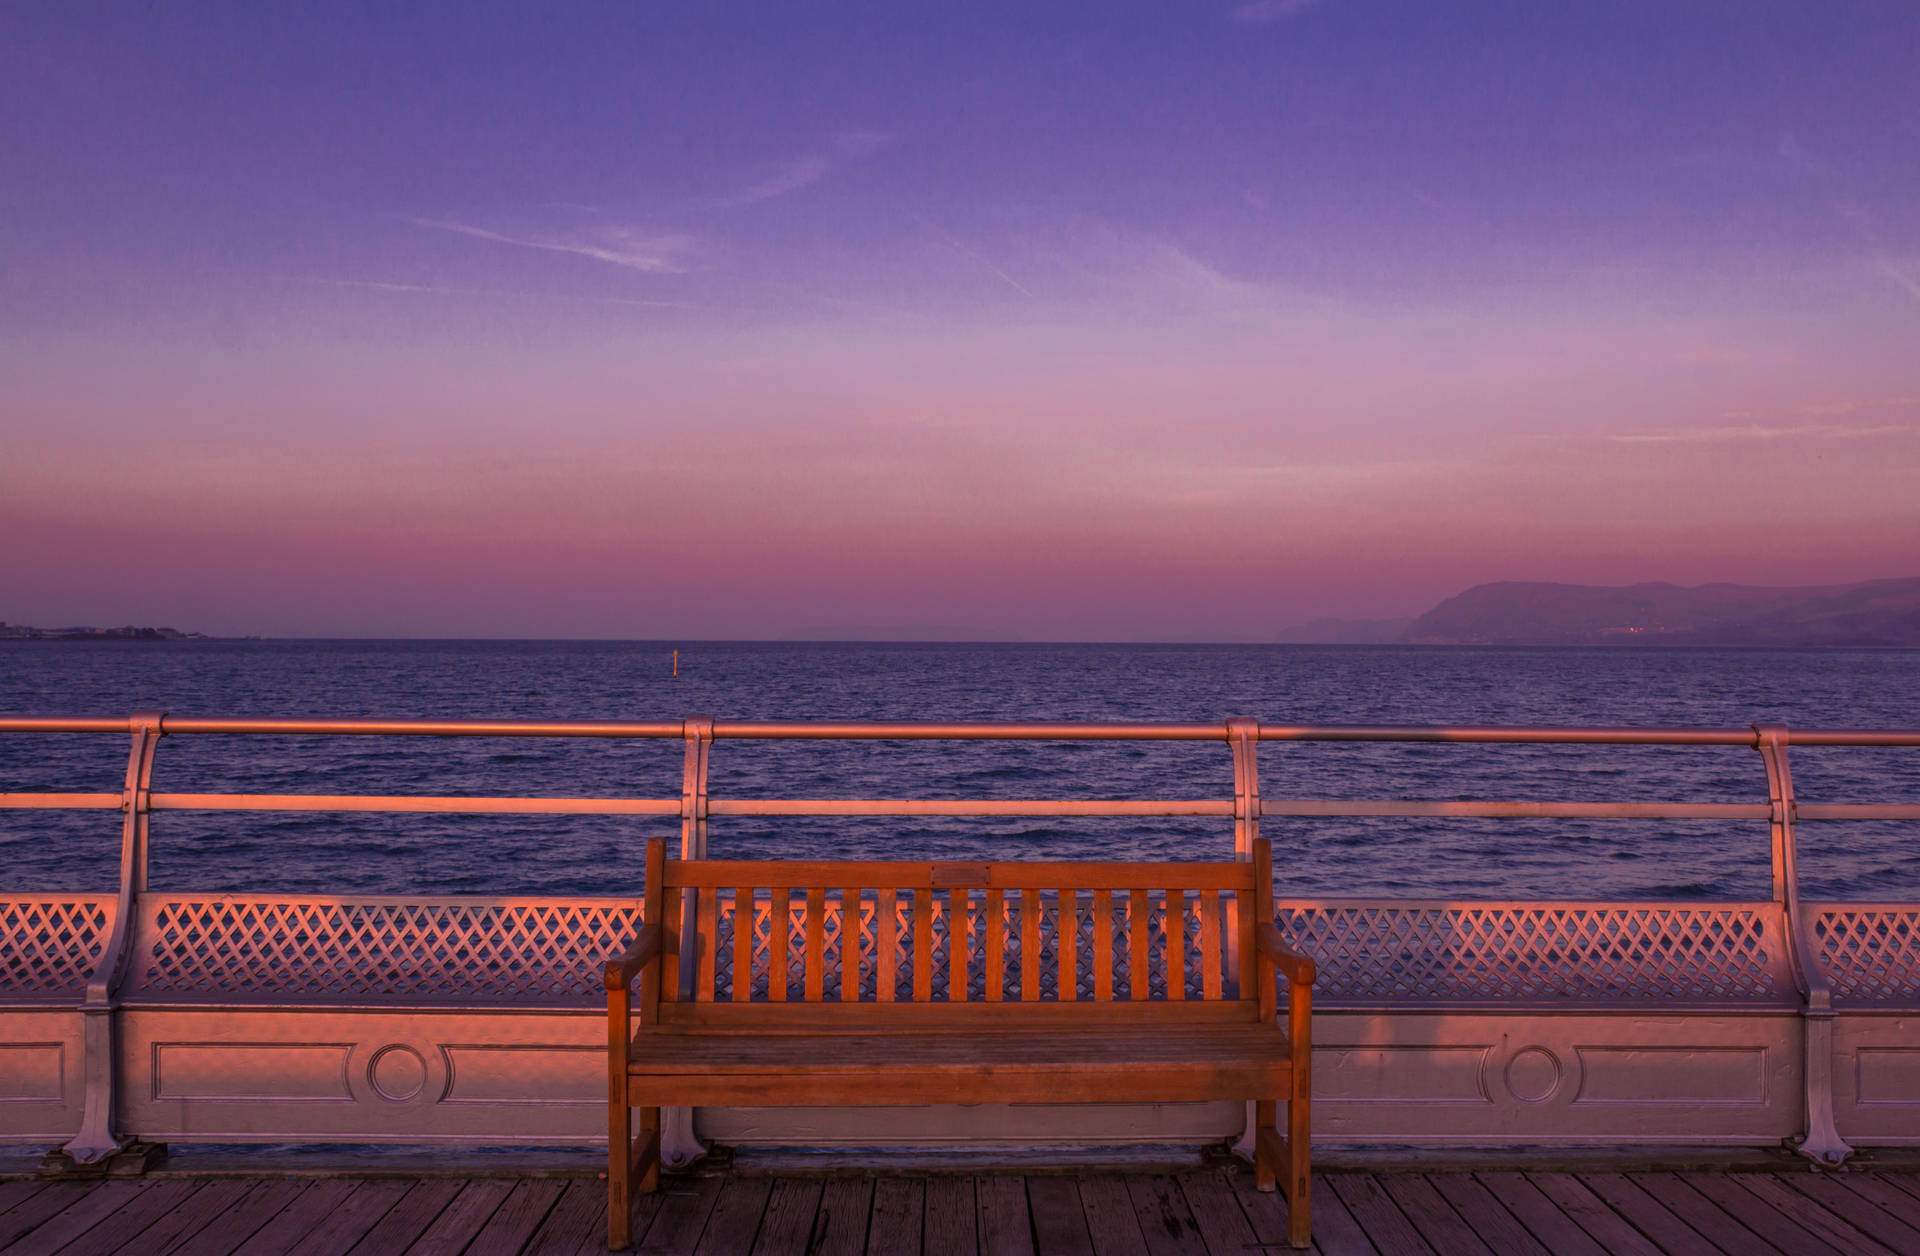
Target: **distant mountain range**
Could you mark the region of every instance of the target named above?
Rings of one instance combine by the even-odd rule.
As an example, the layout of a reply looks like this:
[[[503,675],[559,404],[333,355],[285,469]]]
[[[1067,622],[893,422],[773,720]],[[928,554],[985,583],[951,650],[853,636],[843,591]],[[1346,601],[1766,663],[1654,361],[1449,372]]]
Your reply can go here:
[[[55,641],[183,641],[204,639],[203,634],[179,631],[166,627],[123,626],[106,628],[87,626],[45,628],[0,622],[0,639]]]
[[[1920,647],[1920,577],[1831,586],[1784,588],[1713,584],[1689,588],[1660,582],[1614,587],[1531,582],[1501,582],[1479,585],[1447,600],[1413,620],[1321,620],[1284,631],[1278,639],[1284,642],[1518,645],[1671,645],[1795,647]]]

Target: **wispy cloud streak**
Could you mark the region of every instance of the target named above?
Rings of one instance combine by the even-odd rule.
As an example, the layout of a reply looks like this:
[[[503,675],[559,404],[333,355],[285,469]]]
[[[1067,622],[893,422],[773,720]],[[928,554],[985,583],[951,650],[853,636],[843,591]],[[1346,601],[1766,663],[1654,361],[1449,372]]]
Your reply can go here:
[[[1781,135],[1778,147],[1779,154],[1798,174],[1816,184],[1826,195],[1835,213],[1870,251],[1873,269],[1916,300],[1920,302],[1920,273],[1896,260],[1889,252],[1873,218],[1865,209],[1841,193],[1830,173],[1798,140],[1792,132]]]
[[[1253,0],[1253,2],[1241,4],[1234,9],[1232,16],[1236,22],[1248,24],[1267,24],[1294,17],[1317,5],[1320,0]]]
[[[819,181],[843,163],[870,154],[887,145],[893,139],[890,133],[863,130],[843,132],[835,136],[826,151],[807,153],[779,167],[768,177],[735,194],[712,201],[713,208],[738,209],[781,197],[803,189]]]
[[[692,246],[691,238],[681,235],[649,235],[625,227],[609,227],[562,236],[512,235],[461,222],[414,217],[410,220],[416,225],[501,244],[579,256],[646,273],[665,274],[685,273],[691,268],[682,260]]]
[[[1795,438],[1856,439],[1907,433],[1915,430],[1912,424],[1887,424],[1867,426],[1830,424],[1773,425],[1734,425],[1673,430],[1658,432],[1612,434],[1606,438],[1614,443],[1633,444],[1702,443],[1749,441],[1766,441]]]
[[[523,290],[464,287],[357,279],[338,279],[304,276],[276,275],[270,277],[279,281],[319,286],[410,294],[468,296],[599,303],[634,307],[697,310],[716,308],[693,303],[565,293],[546,293]]]

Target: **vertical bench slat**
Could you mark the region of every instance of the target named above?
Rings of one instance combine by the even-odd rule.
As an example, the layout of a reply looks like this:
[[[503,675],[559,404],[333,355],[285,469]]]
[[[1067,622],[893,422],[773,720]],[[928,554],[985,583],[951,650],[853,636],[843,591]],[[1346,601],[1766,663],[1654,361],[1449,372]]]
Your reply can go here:
[[[1257,965],[1255,935],[1256,913],[1251,894],[1243,889],[1234,892],[1238,930],[1238,994],[1241,999],[1255,998]]]
[[[1171,1001],[1182,1001],[1185,997],[1186,973],[1186,941],[1185,937],[1186,899],[1184,890],[1168,889],[1164,897],[1164,924],[1167,942],[1166,975],[1166,998]]]
[[[916,1003],[930,1002],[932,989],[933,911],[933,892],[930,885],[913,889],[913,998]]]
[[[1148,890],[1135,888],[1130,894],[1129,923],[1129,953],[1130,975],[1129,998],[1134,1001],[1146,1001],[1150,996],[1149,905]]]
[[[768,994],[771,1001],[786,1002],[788,993],[790,942],[790,915],[791,889],[787,887],[773,887],[770,891],[770,923],[768,947]]]
[[[986,891],[983,915],[982,942],[984,969],[985,1001],[998,1003],[1002,1000],[1004,987],[1005,933],[1006,920],[1003,890],[993,888]]]
[[[860,1002],[864,963],[861,924],[861,892],[857,887],[842,888],[840,944],[840,1002]]]
[[[882,886],[876,893],[876,1000],[891,1003],[896,998],[898,929],[896,889]]]
[[[687,891],[677,888],[669,888],[666,892],[663,906],[662,975],[659,997],[662,1002],[675,1002],[679,1000],[681,973],[680,963],[681,937]]]
[[[718,890],[709,886],[699,891],[697,918],[698,936],[696,940],[698,963],[695,991],[695,1001],[710,1002],[715,998],[717,963],[716,954],[719,936]]]
[[[967,934],[969,924],[970,892],[964,888],[956,887],[948,890],[948,967],[947,1000],[951,1002],[966,1002],[968,997],[969,969]]]
[[[805,1000],[813,1004],[822,1001],[824,990],[824,955],[825,891],[823,887],[816,886],[807,888],[805,902]]]
[[[1255,859],[1256,875],[1253,889],[1254,903],[1253,915],[1257,926],[1272,925],[1275,911],[1271,877],[1270,854]],[[1261,1024],[1273,1024],[1277,1015],[1276,973],[1270,961],[1256,967],[1256,978],[1258,982],[1258,1013]]]
[[[735,914],[734,919],[732,989],[732,1001],[744,1003],[750,1001],[752,992],[755,921],[754,890],[750,887],[736,887],[734,891]]]
[[[1040,997],[1040,971],[1041,967],[1040,922],[1041,909],[1039,890],[1031,888],[1024,888],[1019,891],[1021,919],[1021,1001],[1037,1001]]]
[[[1078,892],[1071,889],[1060,889],[1057,896],[1056,939],[1059,987],[1058,996],[1061,1001],[1078,1001],[1078,963],[1077,942],[1078,920]]]
[[[1092,965],[1096,1001],[1113,1001],[1114,942],[1111,892],[1107,890],[1095,890],[1092,897],[1094,954]]]
[[[1220,903],[1218,891],[1202,891],[1198,894],[1201,917],[1201,936],[1200,941],[1203,996],[1208,1002],[1222,998],[1220,930]]]

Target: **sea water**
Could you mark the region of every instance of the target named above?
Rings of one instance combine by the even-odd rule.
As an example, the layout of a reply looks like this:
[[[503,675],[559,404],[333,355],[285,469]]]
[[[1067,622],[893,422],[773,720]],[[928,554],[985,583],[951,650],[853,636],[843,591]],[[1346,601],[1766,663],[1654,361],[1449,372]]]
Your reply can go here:
[[[774,720],[1217,721],[1233,715],[1286,724],[1479,724],[1912,728],[1920,725],[1920,652],[1127,645],[286,641],[179,643],[0,643],[0,713],[115,717],[146,708],[202,716],[677,720],[688,715]],[[152,876],[157,888],[314,893],[632,894],[638,891],[644,839],[679,834],[673,817],[167,813],[153,817]],[[1765,822],[1266,819],[1281,887],[1298,895],[1557,898],[1764,897],[1771,891]],[[679,796],[682,754],[678,741],[174,736],[160,744],[154,785],[165,792]],[[1231,798],[1231,761],[1224,743],[720,742],[712,748],[712,796],[792,798]],[[1751,748],[1264,744],[1259,757],[1266,798],[1764,802],[1763,765]],[[1232,822],[1222,819],[714,819],[713,857],[1220,859],[1232,851]],[[0,811],[0,890],[108,890],[116,885],[118,814]],[[1803,823],[1803,889],[1812,897],[1920,899],[1920,823]],[[0,790],[119,791],[124,774],[125,736],[0,735]],[[1920,802],[1920,750],[1797,749],[1791,761],[1803,802]]]

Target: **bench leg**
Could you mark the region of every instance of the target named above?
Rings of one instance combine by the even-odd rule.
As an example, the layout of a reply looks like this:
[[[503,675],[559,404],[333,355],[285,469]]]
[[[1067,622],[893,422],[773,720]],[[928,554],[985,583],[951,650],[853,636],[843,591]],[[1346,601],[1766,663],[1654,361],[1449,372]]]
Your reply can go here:
[[[638,1188],[641,1193],[650,1193],[659,1190],[661,1109],[657,1107],[640,1109],[640,1138],[642,1145],[635,1154],[634,1166],[639,1178]]]
[[[1307,1248],[1310,1244],[1310,1098],[1302,1093],[1292,1098],[1288,1104],[1287,1162],[1284,1167],[1285,1191],[1288,1206],[1289,1228],[1289,1243],[1296,1248]]]
[[[1285,1152],[1280,1143],[1277,1125],[1277,1103],[1269,1100],[1260,1100],[1255,1102],[1255,1165],[1257,1189],[1265,1193],[1275,1190]]]
[[[612,1088],[609,1111],[608,1210],[608,1247],[612,1252],[624,1249],[631,1244],[631,1110],[627,1105],[626,1088],[617,1077]]]
[[[1277,1124],[1279,1101],[1256,1102],[1255,1158],[1256,1184],[1261,1191],[1283,1190],[1287,1203],[1289,1244],[1296,1248],[1310,1247],[1310,1146],[1308,1101],[1303,1097],[1288,1101],[1288,1134],[1283,1139]]]

